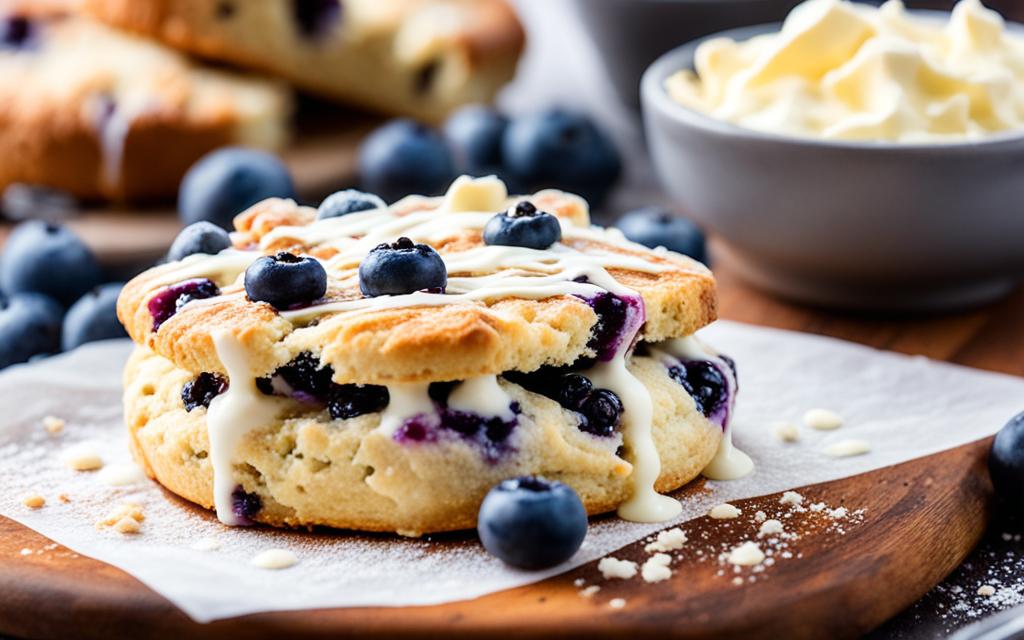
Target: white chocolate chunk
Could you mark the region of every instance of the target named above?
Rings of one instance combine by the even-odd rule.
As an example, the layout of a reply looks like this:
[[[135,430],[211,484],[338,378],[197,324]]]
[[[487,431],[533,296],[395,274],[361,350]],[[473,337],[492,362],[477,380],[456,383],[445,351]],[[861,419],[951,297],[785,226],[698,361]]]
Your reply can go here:
[[[831,410],[820,408],[816,408],[807,411],[804,415],[804,422],[807,426],[817,430],[832,430],[837,429],[843,425],[843,420],[841,416]]]
[[[598,569],[605,579],[629,579],[637,575],[638,569],[636,563],[628,560],[621,560],[610,556],[601,559],[598,564]]]
[[[626,605],[626,600],[622,598],[615,598],[609,601],[609,606],[614,609],[623,609]]]
[[[663,552],[677,550],[683,547],[688,540],[686,535],[678,526],[674,528],[659,532],[655,541],[646,545],[645,549],[648,553],[653,552]]]
[[[780,499],[780,504],[798,506],[802,504],[803,500],[803,496],[795,491],[785,491]]]
[[[709,513],[709,516],[714,519],[735,519],[741,515],[741,510],[733,505],[727,503],[723,503],[712,508]]]
[[[835,443],[825,447],[824,453],[832,457],[836,458],[857,456],[871,452],[871,446],[866,440],[858,439],[847,439]]]
[[[765,557],[764,553],[757,544],[751,541],[748,541],[731,550],[726,560],[731,564],[739,566],[752,566],[757,565],[764,561]]]
[[[662,553],[657,553],[649,558],[644,564],[641,569],[641,575],[644,581],[650,583],[654,583],[666,580],[672,577],[672,572],[669,566],[671,562],[671,558],[668,554]]]
[[[798,427],[794,424],[787,422],[778,422],[773,427],[773,432],[776,438],[783,442],[790,443],[797,442],[800,436]]]
[[[762,523],[759,529],[759,534],[764,536],[780,534],[784,532],[783,524],[778,519],[768,519]]]
[[[298,561],[297,557],[290,551],[282,549],[269,549],[258,554],[250,560],[250,564],[255,567],[268,570],[281,570],[295,565]]]

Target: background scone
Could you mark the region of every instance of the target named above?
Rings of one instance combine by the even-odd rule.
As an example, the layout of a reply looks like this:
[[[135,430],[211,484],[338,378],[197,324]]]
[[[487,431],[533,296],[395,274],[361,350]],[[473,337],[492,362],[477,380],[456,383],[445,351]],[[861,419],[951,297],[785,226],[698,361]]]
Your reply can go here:
[[[64,190],[82,199],[139,199],[172,196],[187,168],[204,153],[229,143],[272,149],[281,148],[287,139],[291,100],[290,90],[275,82],[200,67],[181,54],[159,44],[111,29],[88,19],[21,6],[2,16],[8,41],[0,44],[0,189],[14,182],[41,184]]]
[[[112,25],[158,39],[167,44],[201,56],[275,74],[310,92],[386,113],[407,115],[435,122],[460,104],[488,101],[512,77],[525,37],[514,11],[502,0],[267,0],[248,2],[237,0],[84,0],[84,10]]]
[[[683,256],[630,243],[617,232],[590,226],[585,202],[556,190],[510,199],[500,180],[459,178],[442,198],[409,197],[397,203],[317,221],[315,211],[284,200],[266,200],[236,218],[235,246],[214,256],[196,255],[152,269],[126,285],[118,304],[119,316],[138,346],[125,373],[125,412],[135,455],[151,475],[180,496],[216,510],[224,522],[330,526],[417,534],[473,526],[482,496],[499,480],[536,473],[566,482],[578,492],[589,514],[616,509],[632,520],[666,519],[678,512],[679,502],[657,495],[687,483],[711,462],[724,439],[736,392],[735,364],[699,343],[691,334],[715,318],[714,280],[704,266]],[[421,255],[420,272],[441,264],[446,280],[385,294],[373,290],[372,255],[399,256]],[[261,302],[263,267],[278,275],[290,269],[322,273],[323,287],[305,297],[289,290],[280,301]],[[542,221],[551,236],[503,236],[494,229],[522,221]]]

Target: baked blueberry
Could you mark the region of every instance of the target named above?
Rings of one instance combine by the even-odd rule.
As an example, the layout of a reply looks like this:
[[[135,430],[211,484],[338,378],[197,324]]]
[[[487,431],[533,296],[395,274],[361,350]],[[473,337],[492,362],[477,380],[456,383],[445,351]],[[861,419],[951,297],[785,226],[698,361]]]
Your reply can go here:
[[[483,231],[484,242],[489,245],[517,246],[541,250],[546,249],[561,239],[561,226],[556,216],[537,210],[533,204],[525,200],[518,203],[508,211],[497,214],[487,222]]]
[[[705,236],[693,222],[667,210],[656,207],[647,207],[624,214],[615,224],[629,240],[653,248],[663,246],[670,250],[690,257],[707,264],[707,254]]]
[[[180,282],[161,291],[152,297],[147,304],[147,308],[153,319],[153,331],[157,331],[161,325],[173,316],[184,306],[194,300],[210,298],[220,295],[220,290],[211,280],[203,278],[197,278]]]
[[[621,174],[621,161],[616,147],[588,116],[559,109],[554,109],[513,119],[503,139],[502,154],[506,168],[518,184],[531,192],[546,188],[556,188],[579,194],[596,207],[600,206]]]
[[[992,445],[988,464],[991,478],[998,498],[1016,510],[1024,510],[1024,412],[1010,420],[996,435]]]
[[[288,170],[278,158],[266,152],[238,147],[229,147],[214,151],[204,156],[189,169],[180,185],[178,201],[179,216],[186,225],[201,221],[208,221],[224,229],[231,229],[234,216],[256,203],[269,197],[294,198],[295,194],[293,183]]]
[[[390,398],[387,388],[383,386],[369,385],[343,384],[345,385],[334,385],[328,401],[328,411],[333,419],[347,419],[356,417],[361,415],[383,411],[388,405]]]
[[[53,299],[41,294],[33,293],[19,293],[6,298],[0,297],[0,368],[28,361],[39,354],[52,354],[60,351],[60,337],[63,308]]]
[[[728,388],[726,379],[722,371],[713,363],[709,361],[687,361],[669,367],[668,371],[670,376],[683,387],[694,400],[697,408],[705,417],[710,417],[722,409],[728,398]]]
[[[272,256],[261,256],[247,268],[244,278],[244,286],[249,299],[255,302],[266,302],[278,309],[285,309],[310,303],[323,297],[327,289],[327,274],[320,262],[314,258],[306,256],[299,257],[284,251]]]
[[[207,221],[200,221],[185,227],[178,235],[172,244],[167,256],[169,261],[177,261],[194,254],[202,254],[213,255],[231,247],[232,243],[229,234],[223,229]]]
[[[626,326],[630,319],[631,310],[639,305],[638,301],[616,295],[609,292],[605,292],[597,295],[587,301],[597,315],[597,320],[591,331],[592,335],[587,345],[596,351],[598,359],[602,361],[610,361],[622,345],[625,335]]]
[[[185,384],[182,389],[181,396],[186,411],[190,412],[199,407],[208,408],[213,399],[227,390],[229,384],[223,377],[215,373],[203,372],[193,380]]]
[[[357,212],[378,209],[386,208],[386,203],[378,196],[353,189],[348,189],[333,193],[320,204],[317,211],[317,216],[319,220],[338,217]]]
[[[476,176],[497,175],[503,174],[502,149],[502,140],[508,125],[508,119],[493,108],[478,104],[464,107],[456,112],[446,121],[443,131],[446,139],[452,150],[458,173]]]
[[[246,492],[240,485],[232,493],[232,509],[234,514],[244,523],[251,523],[252,519],[262,510],[262,499],[258,494]]]
[[[71,230],[63,226],[35,220],[19,224],[10,235],[0,257],[0,288],[9,294],[28,292],[44,293],[66,306],[70,305],[87,292],[101,283],[102,276],[99,264],[93,254]]]
[[[586,535],[588,523],[585,508],[576,493],[567,485],[537,477],[521,477],[501,482],[488,493],[480,507],[478,518],[478,534],[486,550],[509,565],[522,569],[537,570],[555,566],[570,559],[580,547]]]
[[[403,237],[391,244],[381,244],[369,252],[360,265],[359,270],[360,289],[365,296],[401,295],[423,290],[443,290],[447,284],[447,272],[445,264],[438,253],[432,248],[423,244],[415,244],[408,238]]]
[[[619,423],[623,410],[622,402],[617,395],[608,389],[599,389],[588,395],[579,410],[585,419],[581,421],[579,428],[583,431],[602,437],[609,437],[613,435]]]
[[[593,390],[593,384],[589,379],[579,374],[571,373],[562,377],[558,384],[556,394],[556,399],[560,405],[568,409],[579,411]]]
[[[123,283],[111,283],[97,287],[74,303],[68,311],[63,321],[62,342],[63,350],[68,351],[88,342],[127,337],[128,334],[118,319],[116,311],[117,300],[123,286]]]
[[[323,365],[318,357],[309,352],[302,352],[287,364],[279,368],[275,373],[279,376],[295,391],[303,393],[318,401],[326,400],[334,385],[332,381],[334,373],[332,367]]]
[[[408,194],[439,195],[456,176],[451,153],[441,136],[428,127],[407,119],[398,119],[384,125],[370,134],[360,148],[358,165],[363,187],[390,202],[395,201]]]
[[[318,38],[328,34],[341,18],[342,7],[340,0],[291,0],[293,18],[300,34],[309,38]]]

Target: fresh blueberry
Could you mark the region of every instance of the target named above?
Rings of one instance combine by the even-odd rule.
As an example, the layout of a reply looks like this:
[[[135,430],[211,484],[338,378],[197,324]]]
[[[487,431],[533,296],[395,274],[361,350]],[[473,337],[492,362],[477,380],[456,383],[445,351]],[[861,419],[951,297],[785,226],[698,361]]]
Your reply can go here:
[[[127,333],[118,319],[116,309],[117,300],[123,286],[121,283],[111,283],[96,288],[73,304],[68,311],[63,323],[62,342],[63,350],[68,351],[89,342],[126,337]]]
[[[481,505],[478,518],[478,534],[486,550],[509,565],[522,569],[537,570],[561,564],[573,556],[580,547],[586,534],[588,523],[586,510],[576,493],[567,485],[537,477],[522,477],[501,482],[488,493]]]
[[[0,298],[0,368],[28,361],[39,354],[52,354],[60,351],[60,337],[63,308],[53,299],[41,294],[33,293],[20,293],[7,298]]]
[[[285,309],[312,302],[323,297],[327,289],[327,274],[321,263],[313,257],[301,257],[285,252],[281,252],[273,256],[261,256],[246,269],[244,280],[244,286],[249,299],[255,302],[266,302],[278,309]]]
[[[317,219],[321,220],[343,216],[352,213],[363,211],[386,208],[386,203],[378,196],[353,189],[349,189],[336,192],[326,198],[320,205],[317,211]]]
[[[185,227],[178,235],[172,244],[167,256],[169,261],[177,261],[194,254],[204,254],[213,255],[231,247],[232,243],[229,234],[223,229],[207,221],[200,221]]]
[[[181,395],[186,411],[190,412],[199,407],[208,408],[213,399],[227,390],[229,383],[220,375],[208,372],[203,372],[195,379],[185,384],[182,389]]]
[[[510,124],[503,140],[502,153],[506,168],[516,181],[530,191],[546,188],[556,188],[579,194],[596,207],[600,206],[621,174],[621,161],[617,149],[601,130],[585,115],[554,109],[514,119]]]
[[[663,246],[670,250],[690,257],[703,263],[707,262],[706,240],[703,233],[694,223],[667,210],[655,207],[646,207],[624,214],[615,224],[629,240],[652,248]]]
[[[230,230],[235,216],[255,203],[270,197],[292,198],[296,195],[289,171],[278,158],[266,152],[236,147],[229,147],[214,151],[204,156],[189,169],[180,186],[178,202],[179,216],[186,225],[201,221],[207,221]]]
[[[157,331],[161,325],[173,316],[186,304],[194,300],[211,298],[220,295],[220,290],[211,280],[203,278],[197,278],[181,282],[164,289],[152,297],[147,304],[147,308],[153,320],[153,331]]]
[[[0,50],[9,49],[18,49],[24,47],[33,38],[35,31],[35,25],[30,19],[24,16],[17,15],[13,15],[0,19]]]
[[[1024,412],[1010,420],[996,435],[992,445],[988,463],[990,475],[997,495],[1001,500],[1015,509],[1024,509]]]
[[[510,211],[497,214],[487,222],[483,231],[484,242],[489,245],[517,246],[541,250],[549,248],[553,244],[561,240],[561,227],[557,218],[551,214],[537,210],[533,204],[527,201],[522,201],[515,205]]]
[[[407,294],[423,290],[443,290],[447,283],[447,272],[445,264],[438,253],[432,248],[423,244],[414,244],[410,239],[403,237],[391,244],[381,244],[369,252],[360,265],[359,270],[360,289],[365,296],[396,295]]]
[[[431,196],[441,194],[456,176],[451,153],[444,141],[435,131],[411,120],[399,119],[384,125],[369,135],[362,145],[359,154],[359,170],[364,187],[391,202],[395,201],[406,195],[415,194]]]
[[[502,140],[508,125],[508,119],[491,107],[477,104],[465,107],[454,113],[445,123],[443,132],[453,152],[458,173],[476,176],[499,175],[503,174],[502,149]]]
[[[293,18],[300,34],[308,38],[319,38],[329,33],[340,20],[342,9],[340,0],[292,0],[291,4],[292,8]]]
[[[350,419],[361,415],[380,412],[386,408],[390,399],[387,387],[374,385],[343,384],[345,385],[335,385],[328,401],[328,411],[333,419]]]
[[[11,234],[0,257],[0,288],[10,294],[25,292],[36,292],[49,295],[65,306],[70,305],[87,292],[101,283],[102,276],[99,264],[92,253],[73,232],[64,226],[35,221],[28,221],[18,225]]]

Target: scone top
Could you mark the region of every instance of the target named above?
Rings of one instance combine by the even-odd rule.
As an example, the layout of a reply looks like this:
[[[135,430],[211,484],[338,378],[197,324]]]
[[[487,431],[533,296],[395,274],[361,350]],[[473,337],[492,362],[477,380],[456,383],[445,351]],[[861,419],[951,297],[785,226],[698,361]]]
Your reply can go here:
[[[410,196],[388,207],[317,221],[315,210],[287,200],[270,199],[253,206],[235,219],[234,248],[214,256],[196,255],[151,269],[128,283],[118,303],[119,316],[133,338],[190,372],[224,372],[211,337],[215,331],[228,331],[245,347],[256,371],[270,373],[305,352],[318,355],[322,364],[332,366],[336,383],[376,384],[460,380],[512,370],[530,372],[544,365],[568,365],[582,358],[603,359],[642,325],[638,339],[650,342],[687,336],[716,318],[714,280],[705,266],[683,256],[630,243],[617,231],[590,226],[586,202],[570,194],[549,189],[526,197],[509,197],[504,184],[495,177],[476,179],[459,178],[442,198]],[[404,237],[435,249],[448,271],[446,288],[399,295],[365,296],[360,288],[359,266],[374,248]],[[243,284],[243,272],[259,257],[282,252],[316,258],[327,272],[327,292],[320,300],[284,310],[248,299]],[[486,244],[482,235],[488,220],[524,201],[559,218],[562,239],[546,249]]]

